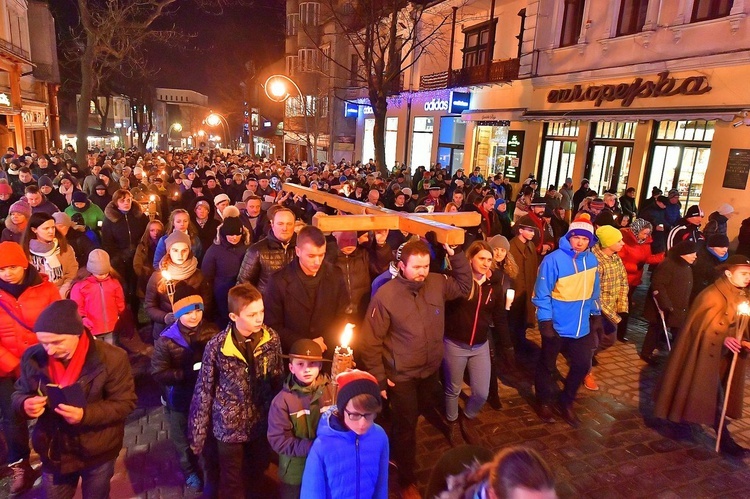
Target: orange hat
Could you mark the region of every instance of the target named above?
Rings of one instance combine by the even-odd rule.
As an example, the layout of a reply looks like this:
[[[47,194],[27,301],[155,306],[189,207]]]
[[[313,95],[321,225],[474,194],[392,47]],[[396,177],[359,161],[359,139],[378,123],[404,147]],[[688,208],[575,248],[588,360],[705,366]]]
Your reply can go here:
[[[12,266],[19,266],[27,269],[29,265],[29,261],[24,252],[21,246],[17,243],[9,241],[0,243],[0,268]]]

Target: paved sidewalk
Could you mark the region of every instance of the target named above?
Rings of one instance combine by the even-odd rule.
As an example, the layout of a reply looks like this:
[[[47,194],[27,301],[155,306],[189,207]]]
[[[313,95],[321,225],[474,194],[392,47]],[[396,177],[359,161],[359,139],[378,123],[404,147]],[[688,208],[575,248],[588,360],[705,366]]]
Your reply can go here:
[[[524,444],[540,451],[557,472],[559,497],[625,498],[732,497],[750,497],[750,468],[741,460],[721,457],[713,452],[714,434],[712,430],[695,426],[678,426],[650,420],[653,390],[664,363],[655,368],[647,365],[638,358],[636,349],[645,333],[645,323],[634,317],[631,321],[631,343],[620,343],[598,355],[599,365],[593,369],[601,390],[592,392],[582,388],[575,408],[584,423],[576,431],[563,422],[543,424],[529,404],[533,400],[532,365],[502,373],[500,391],[503,407],[499,412],[486,407],[480,415],[482,444],[493,450],[514,444]],[[186,496],[157,391],[146,377],[139,377],[139,407],[130,418],[126,429],[125,447],[118,458],[111,497],[175,498]],[[426,485],[432,467],[449,445],[441,432],[422,420],[419,429],[418,467],[417,474],[422,488]],[[750,447],[750,424],[744,420],[731,424],[732,432],[740,443]],[[8,493],[7,477],[0,485],[0,496]],[[564,376],[567,368],[561,356],[559,368]],[[23,497],[39,497],[35,490]],[[750,398],[746,395],[746,407],[750,409]],[[537,333],[531,338],[540,341]]]

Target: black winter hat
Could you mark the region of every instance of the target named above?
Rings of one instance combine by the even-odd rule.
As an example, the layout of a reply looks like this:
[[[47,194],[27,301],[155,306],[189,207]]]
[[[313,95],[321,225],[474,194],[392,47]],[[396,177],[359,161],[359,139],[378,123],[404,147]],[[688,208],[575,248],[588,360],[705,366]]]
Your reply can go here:
[[[362,394],[369,394],[376,398],[380,403],[381,399],[381,391],[377,380],[374,376],[367,372],[355,369],[342,373],[337,376],[335,381],[339,386],[337,397],[336,405],[339,411],[344,411],[350,399]]]
[[[697,252],[697,244],[690,240],[683,240],[677,244],[672,247],[672,251],[677,255],[681,256],[686,255]]]
[[[196,177],[192,182],[191,184],[191,188],[203,188],[204,186],[203,182],[199,179],[201,178]]]
[[[223,222],[220,228],[220,233],[225,236],[232,235],[241,235],[243,231],[243,227],[241,222],[238,217],[227,217]]]
[[[696,217],[697,216],[702,217],[704,216],[704,212],[702,211],[698,205],[693,205],[688,208],[688,209],[685,216],[686,220],[688,218]]]
[[[57,334],[64,334],[80,336],[84,332],[85,328],[78,311],[78,306],[76,302],[72,300],[67,299],[55,301],[41,312],[36,321],[33,328],[34,332],[43,332]]]
[[[729,248],[729,240],[727,236],[723,234],[714,234],[709,236],[706,242],[706,246],[708,247]]]

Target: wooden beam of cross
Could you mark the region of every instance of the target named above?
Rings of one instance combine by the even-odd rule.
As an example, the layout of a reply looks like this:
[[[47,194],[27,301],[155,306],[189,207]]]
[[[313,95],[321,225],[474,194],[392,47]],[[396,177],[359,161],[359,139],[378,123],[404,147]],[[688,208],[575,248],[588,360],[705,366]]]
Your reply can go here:
[[[435,232],[438,242],[453,245],[464,244],[465,230],[461,227],[474,227],[481,223],[481,215],[475,212],[435,213],[405,213],[378,207],[359,201],[349,199],[335,194],[312,189],[288,182],[284,184],[283,190],[301,196],[306,196],[308,200],[325,205],[351,215],[342,215],[315,217],[312,224],[326,232],[354,230],[363,231],[385,229],[402,231],[423,236],[430,231]]]

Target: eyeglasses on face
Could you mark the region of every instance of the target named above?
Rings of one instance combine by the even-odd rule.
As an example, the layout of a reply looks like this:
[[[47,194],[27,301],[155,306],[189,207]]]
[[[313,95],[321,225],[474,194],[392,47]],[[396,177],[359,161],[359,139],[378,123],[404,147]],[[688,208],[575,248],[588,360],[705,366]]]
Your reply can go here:
[[[373,422],[377,415],[377,413],[363,413],[365,414],[355,412],[351,412],[344,408],[344,411],[351,421],[359,421],[363,418],[370,422]]]

